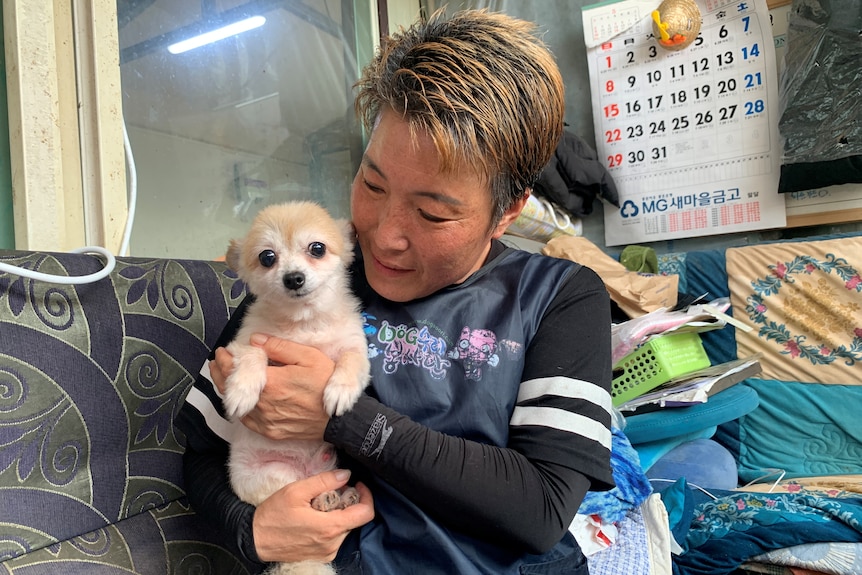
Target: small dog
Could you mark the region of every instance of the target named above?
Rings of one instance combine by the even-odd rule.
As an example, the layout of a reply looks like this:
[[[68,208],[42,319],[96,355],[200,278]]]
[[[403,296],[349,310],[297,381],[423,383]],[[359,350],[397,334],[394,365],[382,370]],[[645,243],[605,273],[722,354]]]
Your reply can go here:
[[[329,415],[340,415],[351,408],[369,382],[369,359],[358,299],[349,291],[348,268],[353,259],[352,228],[346,220],[335,220],[320,206],[311,202],[290,202],[265,207],[254,220],[249,233],[243,240],[231,240],[226,257],[227,263],[245,283],[256,299],[249,307],[234,341],[227,346],[233,357],[233,370],[226,379],[223,403],[228,417],[237,420],[253,409],[265,384],[268,359],[263,350],[250,344],[252,333],[262,333],[317,347],[335,361],[335,369],[324,391],[324,407]],[[335,449],[328,443],[309,441],[272,441],[240,425],[231,444],[229,464],[231,484],[238,497],[256,506],[286,484],[336,467]],[[272,575],[320,575],[336,573],[329,564],[306,561],[298,563],[279,563],[271,570]],[[333,491],[317,497],[311,506],[322,511],[345,507],[358,502],[358,493],[351,487],[341,493]]]

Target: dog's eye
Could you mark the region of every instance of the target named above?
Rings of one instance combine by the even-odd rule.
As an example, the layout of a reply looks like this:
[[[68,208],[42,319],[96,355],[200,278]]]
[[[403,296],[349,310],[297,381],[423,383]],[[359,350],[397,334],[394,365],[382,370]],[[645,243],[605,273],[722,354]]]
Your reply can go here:
[[[262,266],[268,268],[272,267],[275,263],[277,259],[276,253],[272,250],[267,249],[262,251],[258,256],[258,258]]]
[[[308,251],[311,256],[315,258],[321,258],[325,255],[326,251],[326,245],[320,242],[312,242],[308,247]]]

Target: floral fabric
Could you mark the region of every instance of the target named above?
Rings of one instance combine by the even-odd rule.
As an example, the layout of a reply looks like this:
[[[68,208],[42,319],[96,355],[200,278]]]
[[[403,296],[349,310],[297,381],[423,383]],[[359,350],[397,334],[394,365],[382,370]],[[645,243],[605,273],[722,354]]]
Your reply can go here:
[[[857,236],[815,241],[778,243],[730,249],[726,253],[731,302],[737,316],[755,328],[752,332],[736,331],[737,352],[740,357],[761,353],[762,376],[767,379],[835,384],[862,385],[862,257],[862,237]]]

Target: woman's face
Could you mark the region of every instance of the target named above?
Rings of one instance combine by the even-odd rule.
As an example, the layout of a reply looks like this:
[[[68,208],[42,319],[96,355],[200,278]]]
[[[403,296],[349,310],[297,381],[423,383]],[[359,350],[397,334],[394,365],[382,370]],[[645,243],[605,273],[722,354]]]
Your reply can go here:
[[[407,123],[391,110],[383,112],[372,134],[352,187],[351,205],[353,221],[364,259],[367,279],[377,293],[390,300],[404,302],[423,297],[450,285],[460,283],[481,267],[489,251],[491,238],[499,238],[524,205],[518,201],[504,216],[500,223],[491,228],[492,206],[490,189],[472,172],[440,174],[438,154],[432,140],[425,134],[420,134],[414,146]]]

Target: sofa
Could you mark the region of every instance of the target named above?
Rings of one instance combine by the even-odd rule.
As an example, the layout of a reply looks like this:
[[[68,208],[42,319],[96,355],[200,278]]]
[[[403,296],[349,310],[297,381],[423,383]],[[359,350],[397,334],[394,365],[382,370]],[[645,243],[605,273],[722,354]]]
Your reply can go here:
[[[251,571],[219,544],[219,535],[190,509],[183,490],[182,457],[184,439],[172,424],[181,403],[227,319],[244,294],[244,287],[223,263],[169,259],[117,258],[116,266],[107,278],[84,285],[66,285],[35,280],[0,270],[0,574],[87,574],[131,573],[143,575],[187,574],[240,575]],[[94,273],[104,267],[100,256],[0,250],[0,263],[54,275],[79,276]]]

